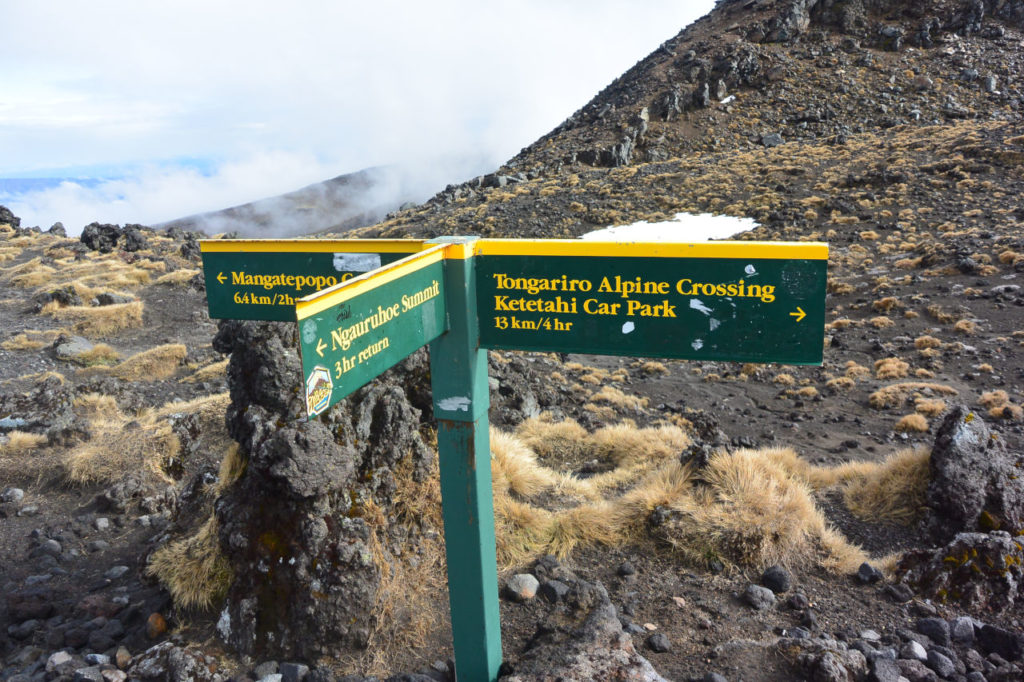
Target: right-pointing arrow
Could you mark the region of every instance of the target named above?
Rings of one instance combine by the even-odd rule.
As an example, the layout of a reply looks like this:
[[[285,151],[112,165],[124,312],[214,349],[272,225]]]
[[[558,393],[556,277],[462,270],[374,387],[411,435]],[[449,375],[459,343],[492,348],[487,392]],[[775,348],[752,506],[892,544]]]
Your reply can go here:
[[[790,312],[789,315],[796,317],[796,322],[800,322],[806,315],[805,311],[804,311],[798,306],[796,312]]]

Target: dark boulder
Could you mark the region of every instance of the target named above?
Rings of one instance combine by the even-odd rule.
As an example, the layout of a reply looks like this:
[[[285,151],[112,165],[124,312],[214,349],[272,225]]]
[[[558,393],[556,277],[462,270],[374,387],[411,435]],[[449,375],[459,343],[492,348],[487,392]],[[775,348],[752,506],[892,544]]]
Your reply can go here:
[[[20,227],[21,219],[13,214],[6,206],[0,205],[0,224],[7,224],[14,228]]]
[[[86,226],[81,234],[80,241],[93,251],[98,251],[102,253],[109,253],[115,249],[121,236],[121,230],[118,225],[108,224],[101,224],[97,222],[93,222]]]
[[[920,594],[938,602],[954,602],[976,613],[1003,612],[1015,605],[1024,575],[1024,553],[1017,539],[1002,531],[987,533],[960,533],[951,543],[938,549],[910,551],[899,563],[897,571],[902,583],[911,586]]]
[[[402,493],[425,484],[435,456],[420,435],[421,416],[410,400],[428,381],[425,351],[419,352],[310,422],[305,419],[295,324],[224,321],[214,342],[217,349],[231,354],[228,373],[231,399],[226,418],[229,432],[239,443],[247,464],[243,475],[216,502],[221,549],[234,575],[218,625],[219,634],[233,648],[249,656],[310,659],[365,647],[382,626],[379,603],[385,571],[394,576],[418,550],[432,543],[438,552],[438,531],[420,519],[406,526],[393,520],[403,518]]]
[[[1004,530],[1014,534],[1024,529],[1024,481],[1018,475],[1024,459],[1021,455],[1008,452],[1003,442],[992,433],[978,414],[962,406],[955,406],[946,415],[938,430],[930,459],[931,477],[926,496],[927,509],[924,524],[931,537],[938,543],[948,543],[957,533],[981,531]]]

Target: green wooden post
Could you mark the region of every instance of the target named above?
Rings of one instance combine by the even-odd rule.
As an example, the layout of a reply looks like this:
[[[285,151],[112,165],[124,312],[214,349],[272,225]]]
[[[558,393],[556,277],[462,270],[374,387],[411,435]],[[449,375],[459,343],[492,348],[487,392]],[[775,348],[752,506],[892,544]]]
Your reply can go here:
[[[495,681],[502,661],[490,460],[488,411],[489,401],[486,351],[479,348],[475,272],[471,251],[473,237],[440,238],[431,242],[464,244],[462,258],[448,256],[445,261],[445,274],[450,330],[431,343],[431,371],[434,411],[438,424],[438,443],[450,606],[457,676],[460,681]]]

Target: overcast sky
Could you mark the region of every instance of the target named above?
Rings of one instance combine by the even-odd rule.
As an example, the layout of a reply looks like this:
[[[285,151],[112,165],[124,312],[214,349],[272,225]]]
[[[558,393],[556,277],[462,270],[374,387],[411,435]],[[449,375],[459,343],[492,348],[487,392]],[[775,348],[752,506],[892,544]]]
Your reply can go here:
[[[330,177],[375,165],[410,164],[433,170],[424,178],[431,191],[494,167],[561,122],[616,77],[711,8],[713,1],[645,0],[629,3],[600,0],[520,0],[516,2],[354,2],[346,1],[250,2],[114,0],[7,0],[2,13],[4,45],[0,62],[0,177],[104,177],[112,180],[92,186],[66,185],[6,201],[25,224],[46,227],[60,219],[75,233],[90,221],[153,223],[281,193]]]

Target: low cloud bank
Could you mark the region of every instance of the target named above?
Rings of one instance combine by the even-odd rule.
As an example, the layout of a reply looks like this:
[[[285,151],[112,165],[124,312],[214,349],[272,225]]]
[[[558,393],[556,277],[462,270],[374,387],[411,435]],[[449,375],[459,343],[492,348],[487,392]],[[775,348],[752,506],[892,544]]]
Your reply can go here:
[[[467,179],[495,165],[492,159],[463,159],[368,169],[337,179],[345,170],[303,154],[275,153],[222,163],[206,173],[191,167],[145,167],[125,178],[83,182],[67,180],[53,187],[0,196],[0,202],[22,219],[22,225],[46,228],[61,221],[71,236],[78,235],[88,223],[188,224],[189,228],[211,233],[237,231],[252,237],[280,237],[314,232],[339,225],[363,215],[369,217],[382,215],[408,201],[421,202],[451,182]],[[288,184],[294,191],[279,196],[282,178],[289,178]]]

